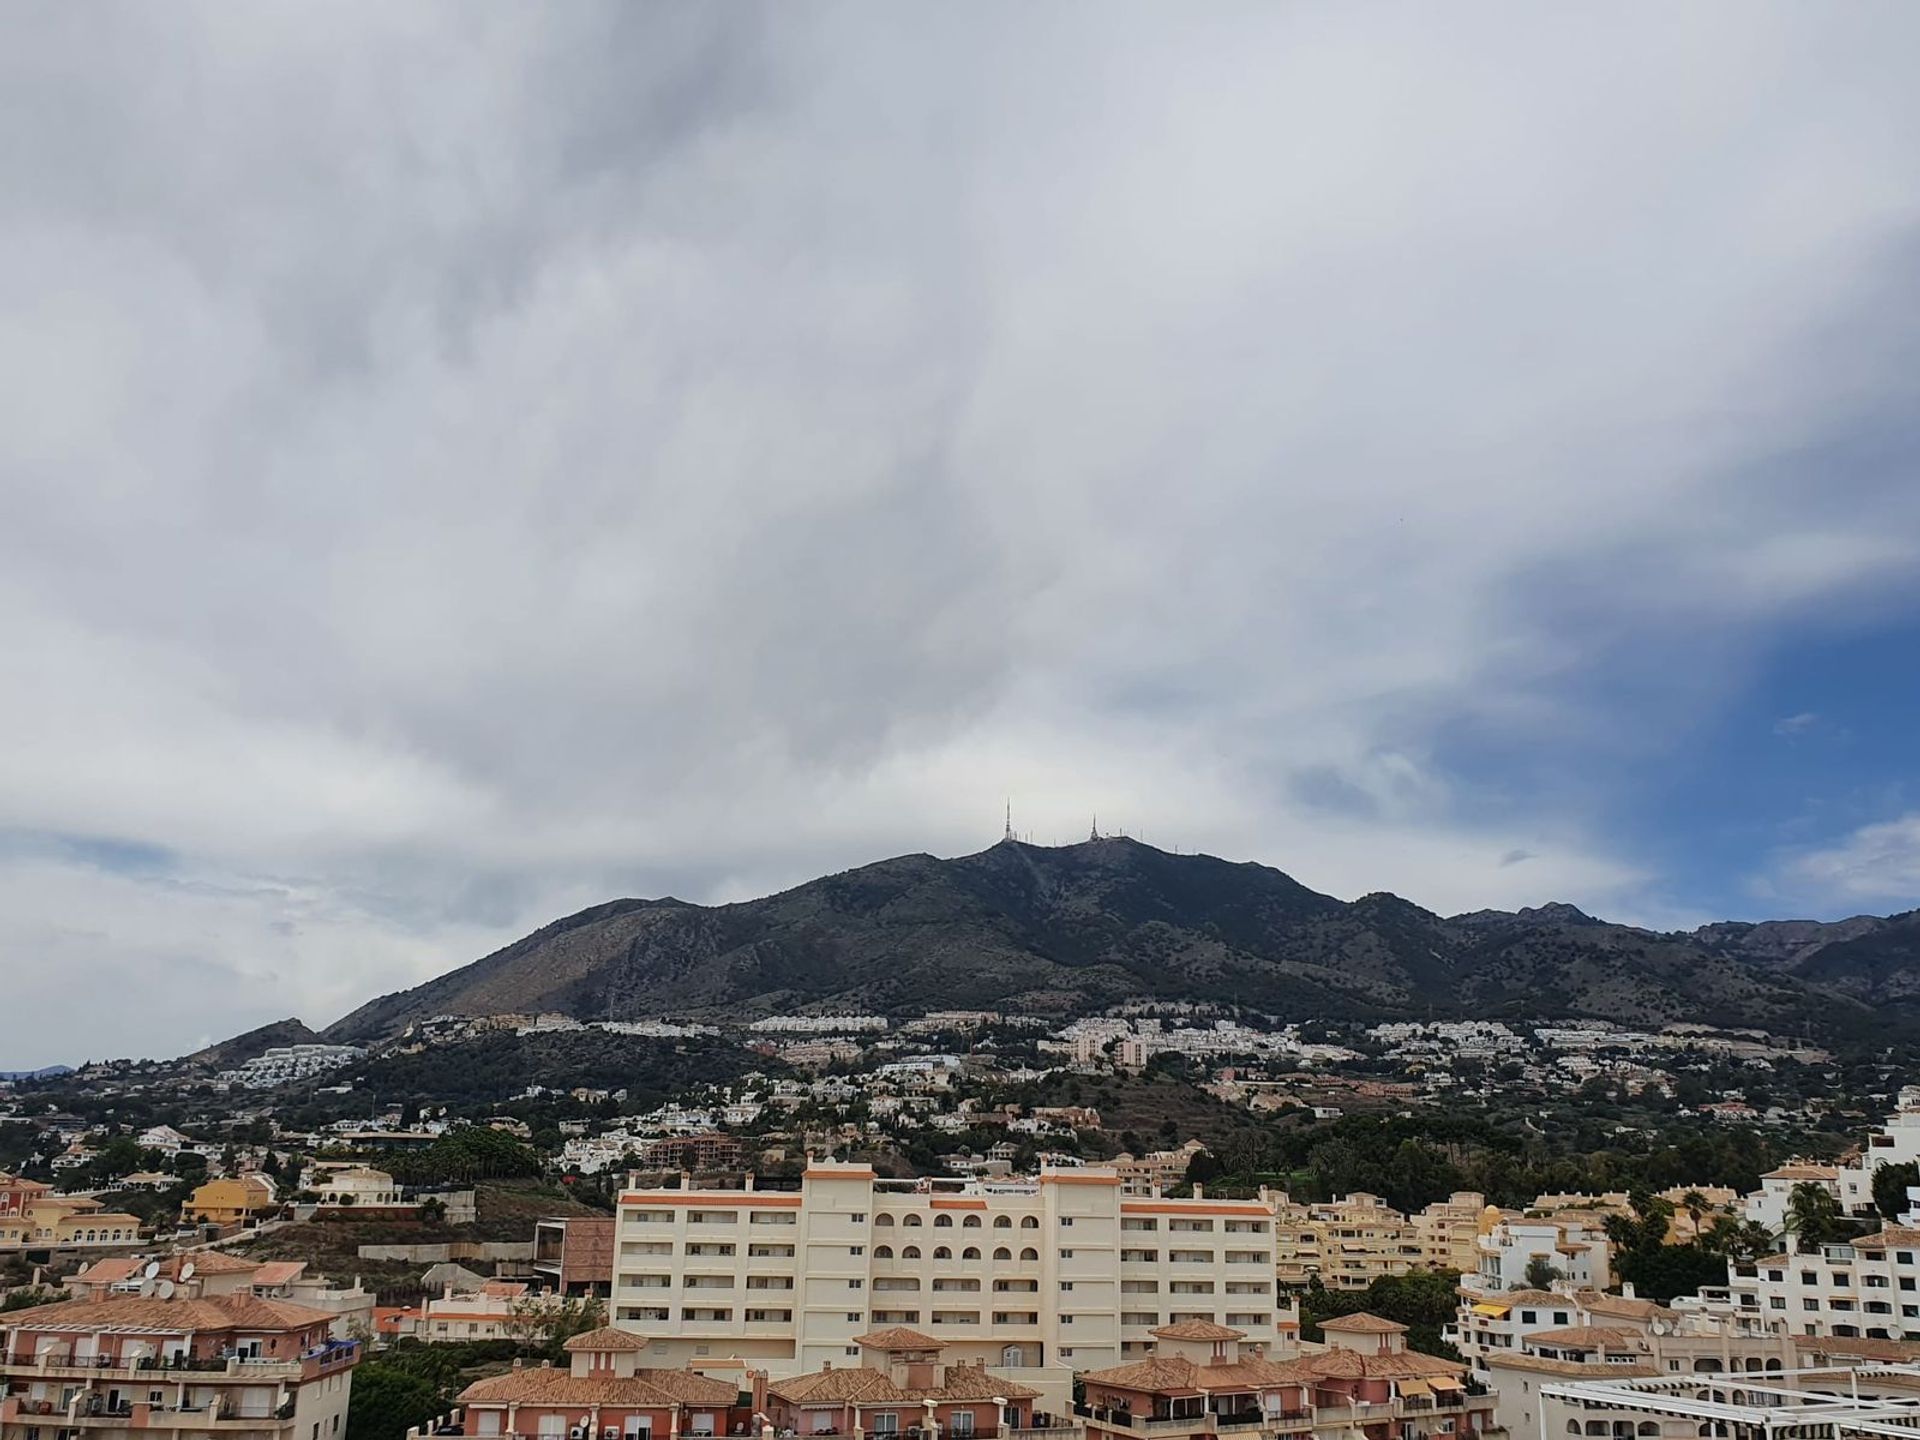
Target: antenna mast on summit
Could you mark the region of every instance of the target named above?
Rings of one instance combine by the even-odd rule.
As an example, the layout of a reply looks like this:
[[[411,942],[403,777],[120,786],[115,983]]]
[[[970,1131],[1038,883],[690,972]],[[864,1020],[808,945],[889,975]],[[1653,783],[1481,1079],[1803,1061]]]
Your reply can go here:
[[[1005,824],[1003,839],[1007,841],[1013,841],[1014,836],[1011,825],[1010,797],[1007,802]]]

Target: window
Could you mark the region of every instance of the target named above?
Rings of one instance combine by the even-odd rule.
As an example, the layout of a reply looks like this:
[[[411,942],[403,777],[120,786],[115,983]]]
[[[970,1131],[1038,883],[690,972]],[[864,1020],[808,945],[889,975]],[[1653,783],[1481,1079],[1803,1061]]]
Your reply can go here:
[[[950,1248],[945,1246],[939,1246],[934,1249],[932,1258],[936,1260],[950,1260],[952,1256]]]
[[[1074,1282],[1070,1281],[1062,1281],[1058,1283],[1060,1291],[1065,1292],[1071,1292],[1074,1288]]]
[[[1012,1228],[1012,1223],[1011,1218],[1005,1215],[1000,1215],[995,1218],[993,1222],[993,1228],[999,1229],[1008,1228]]]
[[[1024,1262],[1037,1262],[1039,1258],[1038,1251],[1028,1246],[1021,1251],[1020,1259]]]
[[[996,1261],[1012,1261],[1012,1251],[1005,1246],[995,1248],[992,1258]]]
[[[1038,1218],[1032,1215],[1023,1216],[1020,1223],[1020,1228],[1025,1229],[1039,1229],[1039,1222]]]
[[[947,1214],[943,1213],[936,1216],[933,1223],[935,1228],[951,1228],[953,1223],[951,1216]]]
[[[1059,1221],[1061,1228],[1068,1228],[1072,1226],[1074,1222],[1073,1217],[1067,1216],[1060,1216]]]
[[[977,1247],[969,1246],[962,1250],[961,1258],[965,1260],[978,1261],[981,1257],[981,1253]]]
[[[912,1245],[905,1245],[901,1251],[901,1258],[915,1260],[920,1259],[922,1253],[919,1247]]]
[[[882,1212],[875,1216],[874,1223],[877,1226],[892,1227],[895,1223],[894,1217],[889,1213]]]
[[[1059,1251],[1059,1258],[1064,1261],[1074,1259],[1074,1250],[1064,1248]]]
[[[862,1323],[863,1318],[861,1312],[846,1312],[846,1319],[849,1324],[857,1324]]]
[[[850,1255],[855,1256],[860,1256],[865,1254],[865,1247],[862,1245],[853,1245],[848,1247]]]
[[[876,1435],[894,1435],[899,1433],[899,1415],[895,1412],[882,1412],[874,1415],[872,1422],[872,1433]]]
[[[962,1228],[981,1228],[981,1220],[977,1214],[969,1214],[962,1220]]]
[[[886,1245],[881,1245],[876,1247],[874,1254],[875,1259],[891,1259],[895,1256],[891,1247]]]
[[[848,1279],[848,1288],[857,1290],[863,1288],[864,1284],[864,1280],[859,1278]]]
[[[866,1212],[854,1212],[849,1215],[849,1219],[851,1223],[860,1224],[865,1224],[868,1218]]]
[[[910,1213],[905,1216],[901,1222],[902,1226],[915,1227],[920,1227],[923,1223],[922,1219],[918,1214]]]
[[[1814,1297],[1807,1297],[1803,1299],[1803,1309],[1809,1311],[1816,1311],[1821,1307],[1818,1298]]]

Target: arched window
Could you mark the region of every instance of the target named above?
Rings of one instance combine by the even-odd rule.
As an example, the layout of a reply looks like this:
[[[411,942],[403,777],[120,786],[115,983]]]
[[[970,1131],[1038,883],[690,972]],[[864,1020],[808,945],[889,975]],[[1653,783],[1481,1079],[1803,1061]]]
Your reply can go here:
[[[951,1251],[947,1246],[939,1246],[934,1249],[932,1258],[936,1260],[949,1260],[952,1258]]]
[[[875,1226],[883,1226],[890,1227],[895,1224],[894,1218],[890,1213],[882,1212],[876,1215],[874,1219]]]
[[[921,1258],[921,1250],[916,1245],[905,1245],[901,1251],[901,1258],[906,1259],[917,1260]]]
[[[1039,1229],[1039,1222],[1036,1216],[1031,1215],[1023,1216],[1020,1224],[1020,1228],[1025,1229]]]
[[[1039,1258],[1037,1250],[1031,1247],[1026,1247],[1021,1252],[1020,1259],[1024,1262],[1036,1262]]]
[[[936,1216],[934,1220],[934,1224],[935,1228],[951,1228],[953,1224],[952,1216],[943,1213]]]
[[[1608,1433],[1606,1421],[1587,1421],[1586,1426],[1586,1433],[1590,1436],[1604,1436]]]
[[[1778,1372],[1782,1370],[1782,1363],[1777,1357],[1766,1360],[1764,1368],[1769,1372]]]
[[[1718,1359],[1707,1357],[1701,1357],[1694,1361],[1692,1368],[1695,1373],[1720,1373],[1722,1369],[1721,1363]]]
[[[1639,1436],[1657,1436],[1661,1433],[1659,1423],[1655,1421],[1644,1421],[1639,1424],[1637,1432]]]
[[[981,1228],[981,1223],[980,1217],[976,1214],[968,1214],[963,1219],[962,1224],[962,1228]]]
[[[908,1213],[901,1222],[904,1226],[915,1227],[919,1227],[923,1223],[921,1218],[918,1214],[912,1213]]]
[[[969,1246],[963,1249],[961,1257],[964,1260],[978,1261],[981,1257],[981,1252],[977,1247]]]
[[[891,1247],[887,1245],[878,1245],[874,1252],[875,1258],[880,1259],[890,1259],[894,1258],[894,1253]]]
[[[1577,1420],[1569,1420],[1567,1423],[1567,1430],[1569,1434],[1577,1436],[1581,1434],[1581,1423]]]
[[[1011,1218],[1005,1215],[996,1216],[993,1222],[993,1228],[1012,1228],[1012,1223]]]

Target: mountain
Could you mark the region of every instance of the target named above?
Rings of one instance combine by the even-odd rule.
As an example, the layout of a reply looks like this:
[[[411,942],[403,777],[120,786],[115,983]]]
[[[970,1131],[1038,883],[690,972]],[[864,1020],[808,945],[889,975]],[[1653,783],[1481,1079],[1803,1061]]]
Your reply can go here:
[[[261,1026],[183,1057],[178,1063],[183,1066],[216,1071],[235,1067],[271,1048],[299,1044],[320,1042],[321,1036],[297,1018],[289,1018]]]
[[[1872,1007],[1912,999],[1920,1016],[1920,912],[1879,922],[1729,924],[1672,935],[1604,922],[1566,904],[1444,918],[1389,893],[1343,903],[1263,865],[1164,852],[1128,839],[1103,839],[1054,849],[1006,841],[978,854],[946,860],[919,853],[878,862],[754,901],[708,908],[675,900],[617,900],[568,916],[466,967],[364,1005],[324,1032],[329,1041],[378,1041],[429,1015],[560,1012],[583,1018],[747,1016],[811,1008],[890,1012],[969,1007],[1061,1015],[1134,999],[1224,1001],[1294,1019],[1438,1016],[1599,1017],[1646,1025],[1686,1020],[1848,1038],[1889,1019]]]

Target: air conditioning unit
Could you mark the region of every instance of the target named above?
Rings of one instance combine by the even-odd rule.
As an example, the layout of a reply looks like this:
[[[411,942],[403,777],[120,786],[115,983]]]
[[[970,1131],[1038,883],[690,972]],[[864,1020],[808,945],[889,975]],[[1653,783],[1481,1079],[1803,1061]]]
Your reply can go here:
[[[572,1426],[569,1431],[569,1440],[591,1440],[589,1428],[585,1426]]]
[[[602,1440],[619,1440],[620,1434],[618,1427],[608,1426],[610,1427],[603,1427],[601,1434]]]

